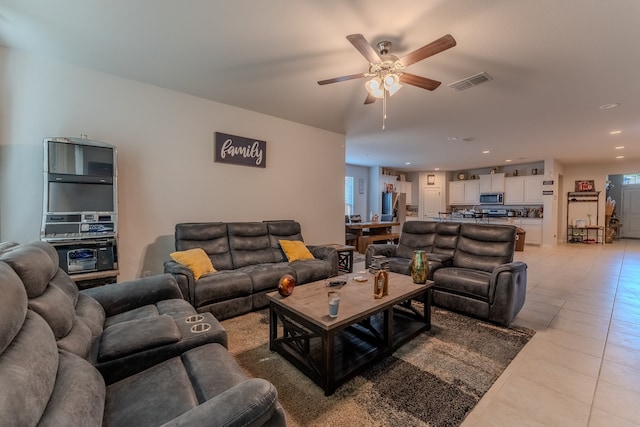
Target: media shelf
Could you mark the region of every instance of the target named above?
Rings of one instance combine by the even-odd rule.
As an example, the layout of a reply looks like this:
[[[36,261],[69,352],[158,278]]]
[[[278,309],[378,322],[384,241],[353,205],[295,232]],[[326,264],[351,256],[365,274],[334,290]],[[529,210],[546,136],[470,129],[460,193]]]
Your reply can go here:
[[[571,243],[604,244],[604,227],[597,225],[599,221],[599,191],[586,191],[582,192],[568,192],[567,197],[567,242]],[[591,225],[590,220],[588,224],[586,219],[576,220],[574,224],[571,223],[571,216],[572,206],[577,206],[584,203],[588,203],[595,204],[595,210],[596,214],[595,221],[595,225]],[[578,221],[584,221],[586,224],[579,224]]]

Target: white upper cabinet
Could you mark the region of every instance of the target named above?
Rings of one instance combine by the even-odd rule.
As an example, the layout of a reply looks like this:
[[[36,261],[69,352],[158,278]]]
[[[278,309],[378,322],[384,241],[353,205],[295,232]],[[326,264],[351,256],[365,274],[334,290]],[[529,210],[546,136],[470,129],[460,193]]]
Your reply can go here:
[[[542,191],[543,193],[543,176],[542,175],[532,176],[524,176],[524,203],[531,203],[542,204],[543,202]]]
[[[543,204],[542,191],[542,184],[543,178],[542,174],[537,176],[509,177],[505,179],[505,191],[504,204]]]
[[[505,173],[495,173],[493,174],[488,174],[480,175],[479,189],[479,193],[505,192]]]
[[[467,181],[453,181],[449,183],[449,204],[454,205],[471,205],[479,203],[479,180],[469,180]]]
[[[465,204],[475,204],[479,203],[479,180],[471,180],[469,181],[465,181]]]

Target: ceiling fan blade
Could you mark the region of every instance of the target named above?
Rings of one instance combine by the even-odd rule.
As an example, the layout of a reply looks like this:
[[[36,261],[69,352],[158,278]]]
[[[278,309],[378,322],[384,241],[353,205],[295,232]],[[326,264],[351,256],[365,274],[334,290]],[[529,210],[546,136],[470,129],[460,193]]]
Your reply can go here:
[[[375,102],[377,98],[370,94],[368,94],[368,95],[364,102],[365,105],[371,104]]]
[[[355,74],[344,76],[329,79],[323,80],[316,82],[320,85],[324,85],[339,82],[355,79],[366,77],[364,73],[358,73],[360,74]]]
[[[361,54],[371,63],[377,63],[382,61],[378,54],[362,34],[353,34],[346,37]]]
[[[400,82],[433,91],[441,84],[441,82],[430,79],[412,74],[404,72],[400,77]]]
[[[412,52],[401,58],[399,62],[406,67],[417,62],[455,46],[457,41],[449,34],[444,36]]]

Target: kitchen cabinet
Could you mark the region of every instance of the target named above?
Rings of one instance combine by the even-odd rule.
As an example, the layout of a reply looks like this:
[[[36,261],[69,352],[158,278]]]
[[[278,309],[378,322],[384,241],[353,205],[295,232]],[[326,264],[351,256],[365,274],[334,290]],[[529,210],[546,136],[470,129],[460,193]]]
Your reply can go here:
[[[517,204],[524,204],[524,177],[509,177],[505,179],[505,186],[504,203],[508,205]]]
[[[449,183],[449,204],[454,205],[473,205],[479,203],[479,180],[470,180],[466,181],[453,181]]]
[[[542,219],[537,219],[523,218],[517,221],[520,221],[519,227],[525,230],[526,233],[525,238],[525,244],[542,245]]]
[[[480,175],[479,186],[479,192],[484,193],[505,192],[505,173],[495,173],[493,174],[488,174]]]
[[[527,176],[523,177],[524,191],[524,203],[529,204],[542,204],[543,202],[542,191],[543,193],[543,176],[539,175],[539,176],[534,175],[532,176]]]
[[[542,189],[543,176],[539,176],[531,176],[511,177],[505,178],[504,203],[507,205],[522,204],[543,204]]]

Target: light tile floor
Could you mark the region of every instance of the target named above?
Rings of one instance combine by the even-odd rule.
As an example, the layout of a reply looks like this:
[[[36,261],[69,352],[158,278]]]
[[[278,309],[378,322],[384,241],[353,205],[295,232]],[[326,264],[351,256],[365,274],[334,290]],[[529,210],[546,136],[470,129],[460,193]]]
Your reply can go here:
[[[537,333],[508,367],[463,423],[463,427],[500,426],[640,426],[640,240],[624,239],[605,245],[563,244],[551,247],[525,246],[524,252],[516,252],[516,259],[525,261],[528,265],[527,299],[524,307],[515,320],[515,324],[535,329]]]

